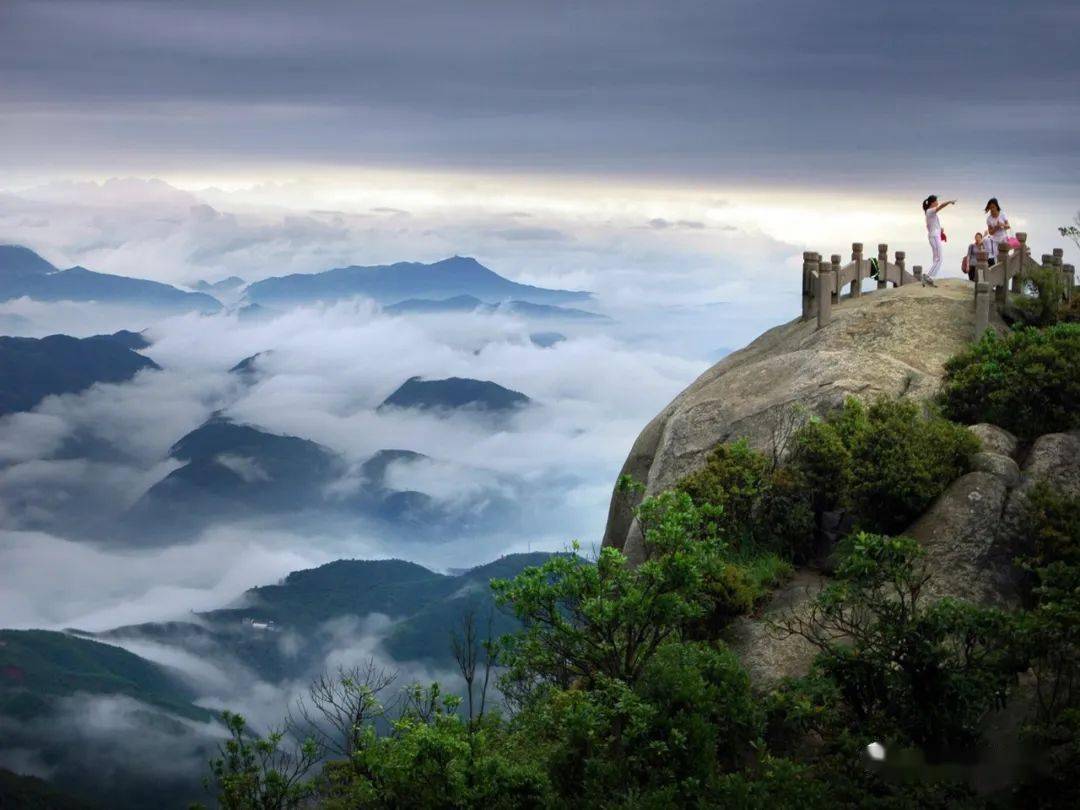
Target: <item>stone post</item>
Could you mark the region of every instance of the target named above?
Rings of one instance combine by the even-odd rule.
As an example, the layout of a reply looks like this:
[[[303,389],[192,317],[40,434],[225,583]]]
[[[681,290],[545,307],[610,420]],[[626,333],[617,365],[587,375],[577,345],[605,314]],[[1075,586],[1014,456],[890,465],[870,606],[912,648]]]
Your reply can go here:
[[[898,268],[899,272],[898,285],[904,285],[905,265],[905,261],[906,253],[903,251],[896,251],[895,256],[895,263]]]
[[[831,270],[834,275],[834,283],[836,286],[836,291],[833,298],[833,302],[836,303],[839,299],[841,292],[839,288],[839,280],[841,265],[841,256],[838,254],[832,254],[830,257]]]
[[[888,250],[887,244],[879,244],[878,249],[878,257],[879,273],[877,286],[878,290],[886,288],[887,282]]]
[[[804,254],[805,259],[804,264],[809,291],[806,298],[807,304],[806,320],[817,316],[818,304],[816,300],[818,292],[817,286],[818,282],[817,276],[819,267],[816,258],[816,254],[812,252],[808,252]]]
[[[809,251],[803,251],[802,278],[802,320],[808,320],[813,314],[813,283],[810,271],[810,267],[812,263],[813,253]]]
[[[1059,248],[1053,250],[1052,263],[1053,269],[1058,279],[1062,285],[1063,299],[1067,300],[1067,296],[1065,292],[1067,285],[1063,261],[1063,250]]]
[[[835,286],[835,277],[831,270],[822,268],[818,273],[816,296],[818,307],[817,315],[818,319],[817,325],[819,329],[828,325],[831,321],[832,301],[832,291]]]
[[[919,265],[914,265],[913,268],[913,274],[917,282],[922,283],[923,268]]]
[[[1072,297],[1075,284],[1075,267],[1071,264],[1064,264],[1063,268],[1064,294],[1065,300],[1069,301]]]
[[[852,243],[852,260],[855,264],[857,283],[853,291],[853,295],[861,295],[861,284],[863,279],[869,276],[869,268],[864,268],[863,261],[863,243]],[[854,290],[858,290],[857,294]]]
[[[989,320],[991,301],[990,284],[983,279],[975,283],[975,323],[974,338],[977,342],[989,327]],[[979,272],[983,272],[982,267]]]
[[[1004,307],[1007,301],[1009,286],[1009,249],[1007,245],[1002,244],[997,247],[997,261],[995,266],[1001,268],[1002,272],[1002,285],[992,287],[995,304],[1000,307]]]

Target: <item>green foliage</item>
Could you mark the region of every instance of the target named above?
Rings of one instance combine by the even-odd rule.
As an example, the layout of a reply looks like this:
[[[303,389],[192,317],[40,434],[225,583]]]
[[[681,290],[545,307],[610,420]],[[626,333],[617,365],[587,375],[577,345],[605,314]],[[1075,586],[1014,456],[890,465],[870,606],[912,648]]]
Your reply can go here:
[[[515,682],[514,693],[521,694],[542,683],[567,688],[576,683],[592,686],[600,677],[635,684],[663,642],[677,635],[686,624],[704,616],[711,607],[703,586],[709,576],[716,575],[723,563],[723,545],[716,536],[715,525],[684,493],[667,493],[644,503],[639,513],[646,544],[653,551],[649,559],[633,569],[622,554],[613,548],[603,548],[594,566],[574,555],[552,558],[540,567],[528,569],[511,581],[495,580],[491,583],[499,604],[509,607],[524,625],[524,631],[505,640],[503,659],[508,668],[505,685]]]
[[[1024,282],[1022,294],[1011,296],[1010,302],[1026,324],[1039,327],[1052,325],[1062,320],[1065,288],[1063,276],[1054,267],[1041,267],[1030,270]]]
[[[1080,498],[1056,490],[1044,481],[1039,481],[1024,495],[1024,512],[1021,535],[1024,539],[1024,546],[1018,550],[1022,562],[1031,569],[1039,569],[1056,561],[1071,566],[1080,566]]]
[[[542,743],[547,753],[551,781],[562,806],[679,806],[701,800],[725,770],[739,765],[750,751],[760,729],[760,713],[750,692],[749,680],[731,652],[705,644],[669,642],[660,649],[636,686],[617,679],[600,679],[592,689],[557,690],[520,718],[523,734]]]
[[[243,716],[226,711],[222,718],[230,737],[220,746],[220,755],[211,762],[211,771],[217,801],[222,810],[289,810],[300,807],[312,793],[312,785],[303,779],[318,759],[318,751],[313,741],[307,740],[293,751],[284,747],[284,733],[273,732],[264,737],[250,734]]]
[[[471,725],[458,716],[456,697],[442,695],[437,684],[427,688],[415,685],[409,689],[408,707],[389,735],[377,736],[372,726],[365,729],[365,738],[350,759],[331,763],[318,780],[319,806],[328,809],[417,807],[421,808],[525,808],[545,806],[548,792],[547,781],[541,769],[518,752],[504,725],[491,718]]]
[[[1045,329],[1025,328],[1016,329],[1001,338],[989,330],[980,341],[947,362],[941,401],[945,414],[950,418],[963,423],[990,422],[1007,429],[1019,436],[1029,438],[1051,432],[1070,430],[1080,426],[1080,409],[1075,408],[1080,397],[1080,325],[1071,323],[1052,326]]]
[[[808,547],[813,535],[813,516],[802,492],[785,469],[776,466],[763,454],[751,450],[744,439],[730,444],[720,444],[710,454],[703,468],[683,479],[677,488],[688,494],[699,508],[717,509],[717,531],[737,550],[760,549],[781,553],[785,556],[799,556]]]
[[[1040,481],[1026,493],[1023,525],[1028,542],[1020,551],[1019,561],[1032,575],[1034,607],[1023,617],[1023,637],[1035,677],[1037,708],[1029,733],[1042,750],[1046,764],[1019,789],[1019,801],[1040,807],[1071,808],[1080,805],[1080,788],[1074,776],[1080,768],[1080,498],[1057,491]]]
[[[809,617],[787,619],[782,629],[805,638],[821,650],[816,665],[820,673],[835,683],[845,704],[853,711],[856,726],[874,734],[895,736],[935,750],[968,743],[977,738],[979,723],[988,711],[1003,705],[1016,676],[1026,665],[1018,658],[1014,623],[1008,613],[945,599],[929,603],[924,594],[930,576],[925,567],[921,547],[911,539],[861,533],[847,539],[836,580],[819,594]]]
[[[879,399],[868,407],[850,397],[842,409],[819,421],[812,421],[797,432],[791,468],[796,476],[806,485],[817,509],[850,508],[861,528],[872,531],[893,532],[901,531],[923,512],[950,482],[967,470],[970,456],[979,449],[977,440],[965,429],[936,415],[923,416],[918,405],[910,401]]]

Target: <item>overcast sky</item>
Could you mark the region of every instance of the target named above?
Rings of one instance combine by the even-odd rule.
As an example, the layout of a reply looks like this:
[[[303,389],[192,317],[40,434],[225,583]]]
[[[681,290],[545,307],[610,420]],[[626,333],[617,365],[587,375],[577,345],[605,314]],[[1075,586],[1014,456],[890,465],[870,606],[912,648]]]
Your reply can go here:
[[[1013,179],[1060,187],[1080,180],[1077,150],[1080,4],[1069,0],[902,2],[891,0],[716,0],[712,2],[412,2],[168,2],[109,0],[5,0],[0,6],[2,168],[20,174],[69,170],[81,172],[212,171],[225,166],[334,165],[556,173],[676,179],[681,182],[764,183],[805,187],[866,183],[880,177],[901,187],[1002,172],[1001,186]]]

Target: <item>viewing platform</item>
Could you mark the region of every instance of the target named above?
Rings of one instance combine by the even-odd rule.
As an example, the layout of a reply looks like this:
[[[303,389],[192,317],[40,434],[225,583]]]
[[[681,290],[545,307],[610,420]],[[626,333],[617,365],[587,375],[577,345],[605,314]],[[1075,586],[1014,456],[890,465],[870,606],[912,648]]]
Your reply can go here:
[[[849,299],[872,293],[873,289],[863,291],[863,282],[868,279],[876,280],[876,289],[923,283],[922,266],[914,266],[911,272],[907,271],[904,251],[896,251],[892,263],[888,258],[888,244],[879,244],[876,259],[864,257],[863,243],[853,243],[851,261],[842,266],[840,254],[832,254],[827,263],[819,252],[804,252],[802,276],[802,321],[816,318],[818,329],[831,323],[833,307]],[[997,261],[991,266],[986,252],[978,252],[974,282],[975,325],[973,338],[977,340],[990,325],[990,305],[1005,309],[1009,294],[1022,294],[1028,281],[1036,287],[1049,276],[1056,279],[1063,300],[1071,300],[1075,285],[1075,270],[1073,265],[1063,263],[1063,251],[1057,248],[1050,254],[1044,254],[1039,263],[1033,259],[1027,246],[1027,233],[1017,233],[1018,247],[999,246]]]

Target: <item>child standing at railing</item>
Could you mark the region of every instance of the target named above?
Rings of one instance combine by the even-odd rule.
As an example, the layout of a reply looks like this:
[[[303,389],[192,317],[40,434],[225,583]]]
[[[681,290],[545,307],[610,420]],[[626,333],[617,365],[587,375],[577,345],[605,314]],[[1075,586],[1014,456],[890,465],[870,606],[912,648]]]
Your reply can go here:
[[[962,269],[971,281],[976,281],[976,267],[978,259],[978,254],[981,250],[989,254],[991,242],[989,238],[983,236],[982,232],[976,232],[974,236],[973,242],[969,245],[967,253],[962,263]]]

